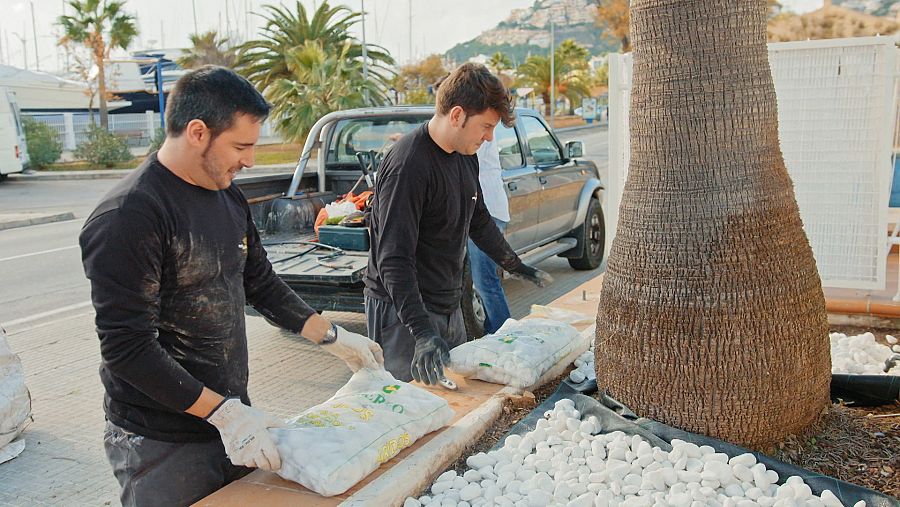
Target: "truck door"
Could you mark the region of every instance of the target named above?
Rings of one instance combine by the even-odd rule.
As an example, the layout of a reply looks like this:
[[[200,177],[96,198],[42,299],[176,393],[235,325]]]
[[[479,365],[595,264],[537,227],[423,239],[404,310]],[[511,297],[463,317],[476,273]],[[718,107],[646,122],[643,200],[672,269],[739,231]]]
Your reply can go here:
[[[520,123],[527,139],[528,149],[526,161],[537,168],[537,179],[541,187],[540,200],[539,226],[537,230],[537,239],[541,240],[561,235],[572,229],[577,211],[578,201],[584,178],[574,161],[564,158],[562,148],[546,126],[539,118],[532,116],[521,116]]]
[[[494,134],[500,156],[500,162],[505,190],[509,199],[509,208],[510,220],[506,230],[506,239],[513,249],[518,251],[532,245],[535,241],[538,224],[540,192],[540,187],[535,176],[536,168],[525,165],[522,147],[515,128],[506,127],[501,123],[496,128]]]

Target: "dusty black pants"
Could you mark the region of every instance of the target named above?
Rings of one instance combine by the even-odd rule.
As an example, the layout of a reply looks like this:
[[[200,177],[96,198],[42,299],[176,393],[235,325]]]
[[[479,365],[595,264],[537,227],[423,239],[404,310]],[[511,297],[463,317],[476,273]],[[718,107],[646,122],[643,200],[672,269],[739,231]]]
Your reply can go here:
[[[377,342],[383,348],[386,369],[397,379],[406,382],[413,381],[410,368],[414,353],[415,341],[407,326],[400,322],[398,314],[391,303],[370,297],[365,297],[365,309],[368,333],[369,338]],[[449,315],[428,311],[429,316],[436,331],[447,343],[450,349],[466,342],[466,332],[461,308],[457,307],[455,311]]]
[[[190,505],[230,483],[250,473],[252,469],[233,465],[227,457],[222,442],[217,439],[207,442],[190,442],[182,443],[158,441],[134,434],[108,421],[104,435],[104,447],[115,476],[121,486],[120,497],[123,507],[175,506]]]

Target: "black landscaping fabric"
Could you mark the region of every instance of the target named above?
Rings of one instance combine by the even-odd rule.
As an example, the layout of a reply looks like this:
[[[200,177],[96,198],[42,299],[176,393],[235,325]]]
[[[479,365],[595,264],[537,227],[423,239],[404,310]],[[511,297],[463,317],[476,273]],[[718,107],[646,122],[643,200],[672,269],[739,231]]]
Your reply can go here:
[[[900,398],[900,376],[894,375],[868,375],[832,374],[831,389],[831,397],[833,401],[842,401],[849,406],[863,406],[867,407],[884,405],[894,403]]]
[[[596,382],[588,381],[576,385],[565,379],[555,392],[510,429],[508,433],[496,443],[493,450],[502,447],[505,437],[514,434],[524,434],[534,429],[538,420],[544,417],[545,412],[552,410],[556,402],[563,399],[572,399],[583,418],[592,415],[599,419],[604,432],[621,431],[632,435],[637,434],[664,450],[671,450],[670,440],[678,439],[701,446],[708,445],[731,457],[750,452],[770,470],[775,470],[779,475],[779,485],[790,476],[799,476],[809,485],[814,494],[818,495],[827,488],[846,506],[850,507],[862,499],[868,507],[900,507],[900,501],[883,493],[815,473],[774,459],[761,453],[752,451],[711,437],[686,432],[653,420],[637,417],[631,410],[607,395],[601,394],[600,401],[583,393],[596,392]],[[589,389],[593,382],[593,392]]]

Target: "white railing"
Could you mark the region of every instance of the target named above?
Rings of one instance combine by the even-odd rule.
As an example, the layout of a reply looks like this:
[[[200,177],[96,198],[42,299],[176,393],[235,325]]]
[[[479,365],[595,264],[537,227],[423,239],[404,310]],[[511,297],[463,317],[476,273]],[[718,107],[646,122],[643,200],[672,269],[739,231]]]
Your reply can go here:
[[[130,147],[149,147],[157,130],[160,126],[160,114],[152,111],[141,113],[109,114],[109,129],[112,133],[125,137]],[[95,113],[92,118],[88,113],[23,113],[24,115],[48,125],[57,131],[65,151],[72,151],[86,139],[86,133],[92,122],[99,123],[99,114]],[[271,122],[267,120],[261,127],[260,144],[276,144],[282,142],[273,129]]]
[[[897,121],[895,92],[898,51],[892,36],[769,44],[769,57],[778,102],[779,136],[786,165],[793,181],[803,224],[811,245],[824,286],[884,290],[886,284],[887,232],[887,209],[890,187],[892,142]],[[611,55],[610,67],[609,189],[607,193],[610,244],[615,234],[619,206],[627,174],[630,150],[628,129],[632,67],[630,55]]]

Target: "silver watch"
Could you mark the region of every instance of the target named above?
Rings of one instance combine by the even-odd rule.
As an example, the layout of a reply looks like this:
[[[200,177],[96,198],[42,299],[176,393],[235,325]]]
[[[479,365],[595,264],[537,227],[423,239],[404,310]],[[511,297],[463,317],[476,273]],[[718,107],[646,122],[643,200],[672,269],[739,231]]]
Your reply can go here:
[[[337,338],[337,328],[335,324],[331,322],[331,326],[326,333],[324,339],[318,344],[322,345],[326,345],[331,344],[336,342]]]

